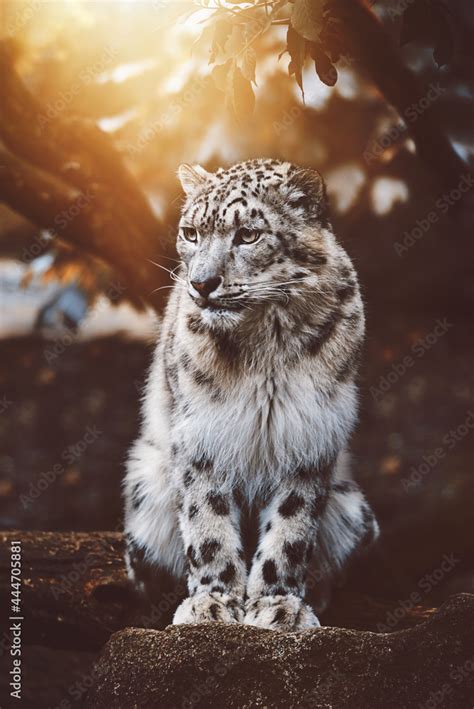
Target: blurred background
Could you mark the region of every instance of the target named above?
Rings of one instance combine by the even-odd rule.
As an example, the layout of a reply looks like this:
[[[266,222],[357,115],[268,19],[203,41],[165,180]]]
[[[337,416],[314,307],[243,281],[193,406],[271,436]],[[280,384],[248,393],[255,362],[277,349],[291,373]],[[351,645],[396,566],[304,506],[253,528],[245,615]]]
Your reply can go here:
[[[195,3],[129,0],[3,0],[1,7],[0,234],[0,525],[6,530],[120,530],[122,515],[121,485],[126,452],[137,431],[140,396],[170,281],[167,272],[176,266],[173,244],[181,196],[175,174],[179,162],[200,163],[209,170],[254,157],[274,157],[317,168],[326,179],[336,233],[355,263],[363,288],[369,328],[361,374],[360,422],[353,438],[354,468],[379,517],[382,529],[381,545],[355,571],[349,581],[355,589],[399,603],[416,591],[425,605],[437,605],[453,592],[474,591],[473,468],[474,457],[473,300],[474,10],[468,0],[353,3],[366,13],[346,43],[322,36],[318,17],[286,21],[302,3]]]

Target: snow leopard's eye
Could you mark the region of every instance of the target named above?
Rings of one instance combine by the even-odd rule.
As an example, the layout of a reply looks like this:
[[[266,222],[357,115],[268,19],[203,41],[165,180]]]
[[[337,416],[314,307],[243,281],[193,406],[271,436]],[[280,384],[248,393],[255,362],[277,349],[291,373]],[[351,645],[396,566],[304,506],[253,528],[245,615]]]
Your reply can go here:
[[[244,228],[243,227],[238,229],[235,235],[235,244],[252,244],[257,242],[261,236],[261,232],[257,230]]]
[[[181,233],[184,239],[189,242],[193,243],[197,243],[198,234],[197,230],[195,228],[191,227],[181,227]]]

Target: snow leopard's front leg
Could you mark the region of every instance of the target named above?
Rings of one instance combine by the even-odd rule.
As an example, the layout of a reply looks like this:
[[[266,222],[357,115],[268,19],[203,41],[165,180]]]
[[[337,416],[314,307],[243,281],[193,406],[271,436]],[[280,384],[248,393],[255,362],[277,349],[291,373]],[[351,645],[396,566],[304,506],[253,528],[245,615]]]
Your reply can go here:
[[[323,479],[313,471],[302,470],[280,487],[262,511],[260,523],[260,537],[248,579],[245,623],[261,627],[290,631],[319,626],[319,621],[313,611],[304,601],[307,570],[314,548],[320,518],[327,502],[327,486]]]
[[[185,599],[178,608],[173,619],[174,624],[213,622],[235,623],[243,620],[243,605],[246,577],[246,569],[240,537],[239,520],[239,510],[232,496],[221,493],[197,465],[191,465],[182,472],[182,480],[179,519],[181,532],[188,564],[188,584],[189,598]]]

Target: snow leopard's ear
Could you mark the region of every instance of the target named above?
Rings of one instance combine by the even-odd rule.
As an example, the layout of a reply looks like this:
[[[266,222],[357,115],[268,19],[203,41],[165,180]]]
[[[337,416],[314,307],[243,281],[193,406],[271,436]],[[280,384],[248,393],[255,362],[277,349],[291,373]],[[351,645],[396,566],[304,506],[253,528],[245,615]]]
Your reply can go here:
[[[187,195],[191,195],[203,186],[211,178],[211,174],[199,165],[192,166],[184,163],[180,165],[177,172],[182,188]]]
[[[289,174],[283,185],[286,200],[289,205],[294,208],[300,208],[311,218],[322,218],[326,215],[327,207],[327,202],[326,191],[323,179],[318,171],[308,168],[298,168]]]

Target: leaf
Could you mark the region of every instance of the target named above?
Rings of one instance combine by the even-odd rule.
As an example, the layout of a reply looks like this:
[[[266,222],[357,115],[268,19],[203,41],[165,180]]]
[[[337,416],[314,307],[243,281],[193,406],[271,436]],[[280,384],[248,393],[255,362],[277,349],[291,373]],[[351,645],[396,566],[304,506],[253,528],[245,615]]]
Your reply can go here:
[[[244,30],[242,26],[235,24],[233,27],[229,37],[226,42],[225,45],[223,56],[226,59],[232,58],[236,58],[243,50],[245,46],[245,41]]]
[[[239,123],[242,124],[252,117],[255,105],[255,98],[250,81],[244,77],[240,69],[233,61],[227,77],[226,97],[227,103],[232,109]]]
[[[400,46],[413,41],[425,42],[433,47],[433,58],[439,67],[448,64],[452,58],[455,48],[455,33],[448,8],[436,0],[416,0],[413,4],[405,10],[400,34]]]
[[[202,50],[206,50],[209,55],[209,64],[216,60],[213,56],[212,47],[214,35],[214,26],[211,24],[209,24],[204,27],[202,32],[192,45],[192,52]]]
[[[341,57],[350,54],[350,49],[348,48],[346,32],[344,24],[337,14],[335,5],[331,5],[330,10],[325,17],[325,21],[321,32],[319,42],[324,48],[325,53],[328,55],[333,63],[337,62]]]
[[[255,79],[256,65],[256,54],[252,47],[246,47],[242,53],[241,58],[239,65],[241,69],[243,75],[248,81],[256,83]]]
[[[326,0],[295,0],[293,10],[291,16],[291,25],[298,34],[306,39],[313,41],[318,40],[323,26]]]
[[[252,46],[256,39],[263,35],[271,26],[272,22],[271,15],[265,15],[260,13],[258,16],[250,16],[244,26],[244,44],[242,49],[242,53]]]
[[[289,76],[294,75],[304,98],[302,71],[304,65],[306,53],[306,40],[302,37],[289,25],[287,33],[287,48],[290,55],[290,61],[288,67]]]
[[[224,50],[225,45],[232,30],[232,23],[228,18],[223,18],[216,21],[215,25],[215,29],[213,39],[213,49],[217,54],[219,50]]]
[[[211,72],[211,76],[215,86],[221,91],[225,92],[227,88],[228,73],[230,68],[232,64],[232,60],[228,60],[226,63],[215,66]]]
[[[338,75],[336,68],[325,52],[322,45],[318,43],[311,43],[310,48],[310,56],[314,59],[316,72],[321,81],[328,86],[334,86],[337,81]]]

